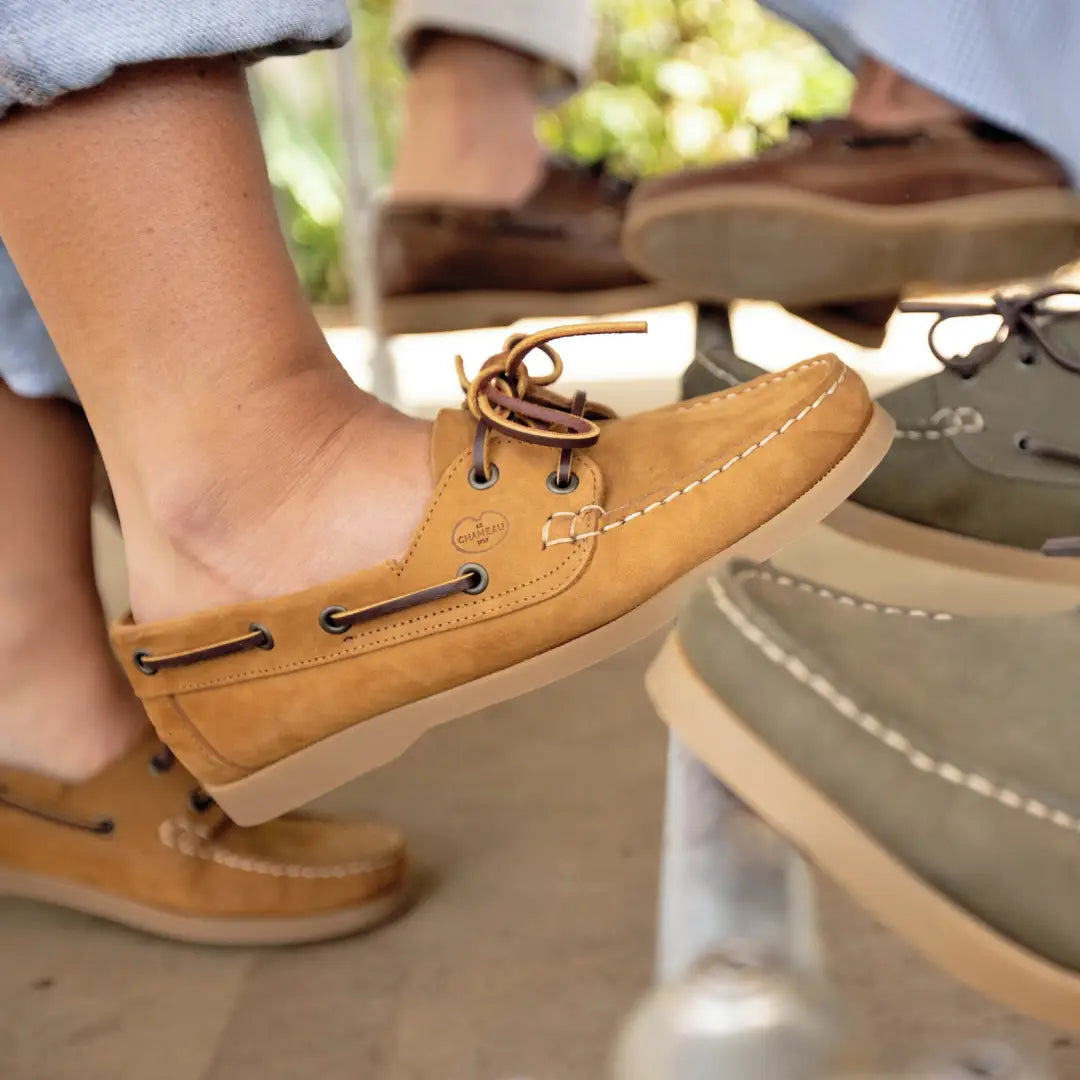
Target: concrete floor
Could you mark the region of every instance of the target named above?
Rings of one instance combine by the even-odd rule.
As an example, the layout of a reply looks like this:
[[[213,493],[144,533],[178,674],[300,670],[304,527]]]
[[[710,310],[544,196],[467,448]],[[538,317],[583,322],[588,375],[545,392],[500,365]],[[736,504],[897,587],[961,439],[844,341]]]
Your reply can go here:
[[[665,735],[640,688],[640,673],[656,643],[650,642],[568,681],[433,732],[400,761],[325,800],[330,809],[386,817],[407,829],[420,873],[420,902],[404,919],[364,938],[328,945],[268,952],[211,950],[171,945],[71,913],[25,903],[0,901],[0,1080],[579,1080],[602,1080],[619,1021],[650,982]],[[821,893],[830,963],[862,1046],[887,1046],[887,1057],[908,1059],[974,1036],[1020,1041],[1069,1080],[1080,1080],[1080,1051],[1069,1036],[1011,1017],[944,978],[827,887]],[[908,585],[864,556],[815,540],[795,558],[800,569],[834,569],[894,590],[887,598],[901,600]],[[114,539],[104,538],[104,590],[118,604],[124,575]],[[907,577],[926,588],[927,575],[917,568]],[[981,604],[987,591],[976,581],[971,593]]]

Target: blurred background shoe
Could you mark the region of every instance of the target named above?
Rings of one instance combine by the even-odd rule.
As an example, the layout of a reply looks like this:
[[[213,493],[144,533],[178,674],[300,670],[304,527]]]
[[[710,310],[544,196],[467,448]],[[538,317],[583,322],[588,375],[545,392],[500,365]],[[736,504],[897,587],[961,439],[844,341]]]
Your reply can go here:
[[[384,329],[389,334],[439,331],[505,325],[527,316],[597,315],[661,305],[682,298],[677,291],[655,284],[630,267],[621,251],[620,237],[630,183],[607,172],[602,163],[584,165],[559,158],[549,161],[538,184],[525,200],[515,207],[465,203],[395,201],[382,206],[376,247]]]
[[[525,317],[602,315],[659,306],[693,298],[684,289],[654,282],[636,271],[626,260],[620,241],[627,204],[635,183],[607,172],[602,162],[587,165],[561,158],[548,161],[538,186],[519,206],[443,201],[389,201],[380,210],[376,251],[383,331],[389,334],[434,332],[506,325]],[[830,332],[867,347],[879,347],[899,297],[803,306],[792,312]]]
[[[1067,175],[1054,159],[1019,136],[982,121],[959,117],[902,129],[872,127],[847,118],[795,125],[787,141],[753,159],[675,173],[642,183],[635,192],[628,211],[623,245],[637,270],[698,300],[763,299],[799,306],[895,294],[914,283],[961,286],[1009,280],[1052,271],[1080,254],[1080,199],[1069,190]]]

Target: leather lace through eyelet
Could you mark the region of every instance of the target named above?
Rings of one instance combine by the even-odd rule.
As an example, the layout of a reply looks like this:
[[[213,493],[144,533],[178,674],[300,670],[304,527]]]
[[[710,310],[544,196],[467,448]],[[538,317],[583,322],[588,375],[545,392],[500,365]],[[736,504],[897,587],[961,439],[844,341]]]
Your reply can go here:
[[[138,670],[149,677],[163,670],[186,666],[191,663],[227,656],[255,649],[272,649],[274,645],[273,637],[265,627],[251,622],[246,633],[201,647],[169,654],[155,655],[144,649],[136,650],[133,655],[133,663]]]
[[[549,342],[567,337],[619,333],[642,333],[648,331],[645,322],[620,323],[587,323],[555,327],[530,335],[516,334],[507,339],[502,352],[490,358],[472,380],[466,376],[462,356],[455,358],[459,380],[466,397],[465,405],[478,422],[473,447],[472,477],[488,478],[494,466],[490,459],[490,435],[498,433],[529,444],[554,447],[560,451],[557,469],[564,485],[569,483],[573,450],[595,445],[600,433],[598,421],[614,418],[614,412],[605,406],[590,402],[581,390],[568,399],[548,388],[563,374],[562,359]],[[532,375],[525,362],[531,352],[539,351],[551,361],[550,372]]]

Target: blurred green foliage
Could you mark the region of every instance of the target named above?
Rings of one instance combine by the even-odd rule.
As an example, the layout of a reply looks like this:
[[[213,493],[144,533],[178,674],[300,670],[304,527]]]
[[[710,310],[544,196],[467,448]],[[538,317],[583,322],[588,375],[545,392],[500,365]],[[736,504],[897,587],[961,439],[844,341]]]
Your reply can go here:
[[[593,82],[579,94],[538,117],[538,131],[553,150],[585,160],[606,159],[613,169],[626,175],[649,175],[686,165],[746,156],[785,136],[789,117],[817,116],[842,111],[851,91],[851,76],[806,35],[762,10],[754,0],[595,0],[600,29]],[[265,148],[285,227],[304,285],[314,300],[336,302],[346,298],[346,283],[342,268],[344,203],[340,168],[341,146],[333,100],[331,67],[324,55],[268,62],[256,71]],[[383,177],[389,173],[400,120],[400,102],[404,76],[389,37],[393,0],[354,0],[362,80],[372,105],[374,160]]]

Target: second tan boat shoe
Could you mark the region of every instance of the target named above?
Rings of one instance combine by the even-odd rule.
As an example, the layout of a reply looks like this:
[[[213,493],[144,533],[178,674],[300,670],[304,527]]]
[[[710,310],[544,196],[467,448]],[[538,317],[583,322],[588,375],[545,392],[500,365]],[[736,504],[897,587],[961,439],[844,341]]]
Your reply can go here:
[[[387,825],[292,814],[248,830],[235,826],[152,734],[85,783],[67,783],[42,775],[0,766],[0,895],[53,903],[176,940],[219,945],[280,945],[329,939],[370,929],[398,914],[408,902],[406,842],[399,830]]]
[[[687,589],[712,562],[735,553],[762,559],[835,508],[865,478],[891,445],[892,421],[871,403],[861,379],[833,356],[819,357],[729,391],[619,420],[580,394],[564,400],[549,389],[562,367],[548,341],[561,336],[644,329],[643,324],[591,324],[516,337],[467,384],[466,409],[441,412],[434,426],[432,460],[436,489],[425,516],[403,557],[306,590],[153,624],[122,622],[113,628],[114,647],[161,737],[230,815],[246,825],[274,817],[398,756],[427,729],[529,691],[610,656],[672,620]],[[524,358],[535,349],[547,354],[555,370],[530,377]]]

